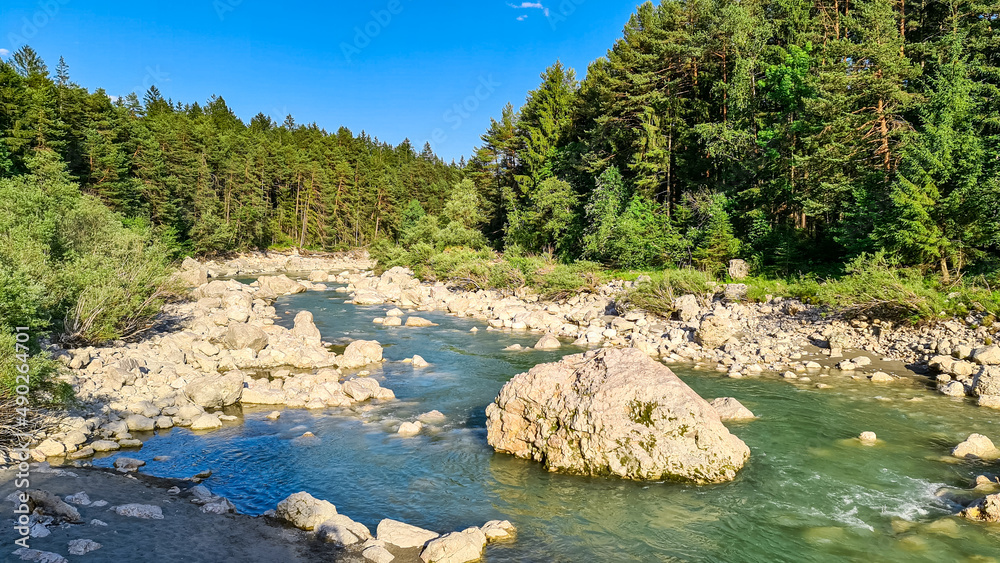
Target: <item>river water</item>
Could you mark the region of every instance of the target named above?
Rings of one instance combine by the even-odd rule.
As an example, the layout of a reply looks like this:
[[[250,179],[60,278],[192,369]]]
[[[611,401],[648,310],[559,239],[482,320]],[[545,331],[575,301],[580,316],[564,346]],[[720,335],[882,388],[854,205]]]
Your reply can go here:
[[[344,303],[344,295],[330,291],[283,297],[275,305],[286,327],[299,309],[311,310],[326,341],[345,344],[354,339],[377,339],[385,348],[386,364],[371,371],[399,400],[355,409],[285,410],[277,422],[264,419],[271,408],[245,408],[240,421],[210,433],[194,433],[186,429],[163,431],[127,456],[147,460],[146,472],[163,477],[187,477],[209,467],[215,474],[204,483],[248,514],[263,513],[289,494],[302,490],[334,503],[341,512],[373,529],[384,516],[445,533],[496,519],[509,519],[518,529],[517,541],[487,547],[485,562],[549,562],[702,561],[732,562],[813,561],[1000,561],[1000,527],[970,523],[950,516],[958,506],[936,494],[943,487],[964,487],[978,473],[1000,472],[998,464],[947,460],[949,449],[975,431],[1000,439],[1000,422],[995,412],[932,393],[918,382],[879,386],[837,375],[823,378],[831,390],[769,377],[730,379],[717,373],[673,368],[702,397],[735,396],[760,418],[729,426],[752,450],[751,459],[732,484],[699,487],[672,483],[642,483],[548,473],[536,463],[493,452],[486,442],[484,409],[508,379],[534,365],[582,350],[567,346],[557,351],[504,352],[509,344],[533,345],[539,334],[487,331],[484,323],[433,313],[420,313],[441,326],[426,328],[383,327],[370,321],[389,307],[360,307]],[[445,414],[448,421],[413,438],[395,436],[397,424],[435,408]],[[868,448],[852,439],[866,429],[878,433],[880,444]],[[421,354],[432,366],[418,370],[397,360]],[[115,456],[95,460],[95,465],[110,466]],[[299,438],[307,430],[317,438]]]

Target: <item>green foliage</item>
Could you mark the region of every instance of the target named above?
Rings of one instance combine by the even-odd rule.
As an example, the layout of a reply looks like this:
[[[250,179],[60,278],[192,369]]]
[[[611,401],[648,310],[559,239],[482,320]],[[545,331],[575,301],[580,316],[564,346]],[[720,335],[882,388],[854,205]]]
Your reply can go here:
[[[716,283],[714,277],[710,273],[691,268],[681,268],[679,269],[667,269],[653,274],[650,280],[639,283],[629,290],[617,301],[617,305],[624,310],[639,309],[656,314],[668,316],[674,312],[674,300],[683,295],[692,294],[704,300],[702,296],[713,291]]]

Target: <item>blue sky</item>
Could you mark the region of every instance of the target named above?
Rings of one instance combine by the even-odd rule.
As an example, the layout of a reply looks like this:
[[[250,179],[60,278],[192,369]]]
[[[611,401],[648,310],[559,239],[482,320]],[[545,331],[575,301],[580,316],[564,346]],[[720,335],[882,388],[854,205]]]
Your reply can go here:
[[[637,0],[572,0],[514,3],[497,0],[421,3],[410,0],[375,0],[368,2],[303,2],[284,4],[246,0],[175,0],[171,2],[101,2],[78,0],[1,1],[0,19],[0,56],[26,43],[38,50],[53,73],[60,54],[66,58],[73,81],[90,89],[104,87],[112,96],[144,91],[154,83],[166,97],[185,102],[202,102],[218,93],[245,122],[261,111],[280,122],[289,113],[300,123],[314,122],[331,131],[342,125],[396,145],[408,136],[418,149],[428,140],[445,160],[469,155],[490,122],[508,101],[519,107],[528,91],[538,86],[540,73],[558,58],[583,76],[590,61],[605,54],[638,4]]]

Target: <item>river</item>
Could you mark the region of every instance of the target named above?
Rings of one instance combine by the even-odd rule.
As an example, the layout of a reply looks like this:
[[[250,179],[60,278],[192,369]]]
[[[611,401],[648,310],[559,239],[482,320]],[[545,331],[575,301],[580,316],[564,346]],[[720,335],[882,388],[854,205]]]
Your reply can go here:
[[[540,335],[487,330],[485,323],[433,313],[420,313],[440,326],[425,328],[383,327],[370,322],[390,307],[345,305],[343,293],[311,292],[280,298],[275,305],[286,327],[299,309],[311,310],[326,341],[343,344],[356,339],[378,339],[389,361],[421,355],[432,365],[421,370],[395,360],[372,369],[372,375],[397,394],[397,401],[351,409],[285,410],[276,422],[264,418],[271,408],[243,408],[240,422],[206,434],[177,428],[148,437],[142,450],[127,454],[147,461],[146,472],[163,477],[187,477],[207,468],[215,472],[204,484],[232,501],[242,513],[260,514],[291,493],[303,490],[334,503],[340,511],[374,529],[381,518],[390,517],[443,533],[496,519],[508,519],[518,527],[517,541],[488,546],[485,562],[556,562],[697,561],[727,562],[820,561],[994,561],[1000,554],[1000,529],[950,517],[959,507],[935,494],[944,486],[965,487],[976,474],[1000,470],[996,463],[947,461],[949,449],[975,431],[1000,439],[1000,421],[994,412],[930,392],[921,382],[902,382],[881,386],[839,375],[822,378],[833,388],[818,390],[813,384],[770,377],[731,379],[717,373],[676,367],[675,372],[704,397],[735,396],[760,419],[728,426],[751,447],[751,459],[733,483],[711,486],[629,482],[611,478],[590,478],[548,473],[536,463],[494,453],[486,442],[484,409],[511,376],[580,349],[566,346],[556,351],[503,352],[510,344],[532,345]],[[445,414],[447,421],[410,439],[393,434],[397,424],[434,408]],[[866,429],[877,433],[881,442],[868,448],[853,438]],[[95,465],[110,466],[114,456],[95,459]],[[299,438],[307,430],[316,438]]]

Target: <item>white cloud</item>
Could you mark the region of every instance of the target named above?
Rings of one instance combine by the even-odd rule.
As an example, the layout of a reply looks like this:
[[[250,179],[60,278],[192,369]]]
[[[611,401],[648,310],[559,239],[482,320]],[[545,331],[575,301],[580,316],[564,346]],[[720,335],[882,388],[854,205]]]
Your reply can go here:
[[[547,18],[549,15],[549,9],[545,7],[542,3],[538,2],[523,2],[520,4],[508,4],[511,8],[520,9],[541,9]],[[524,21],[527,17],[527,15],[522,15],[517,18],[518,21]]]
[[[0,48],[0,56],[4,57],[8,56],[10,52],[6,49]]]

